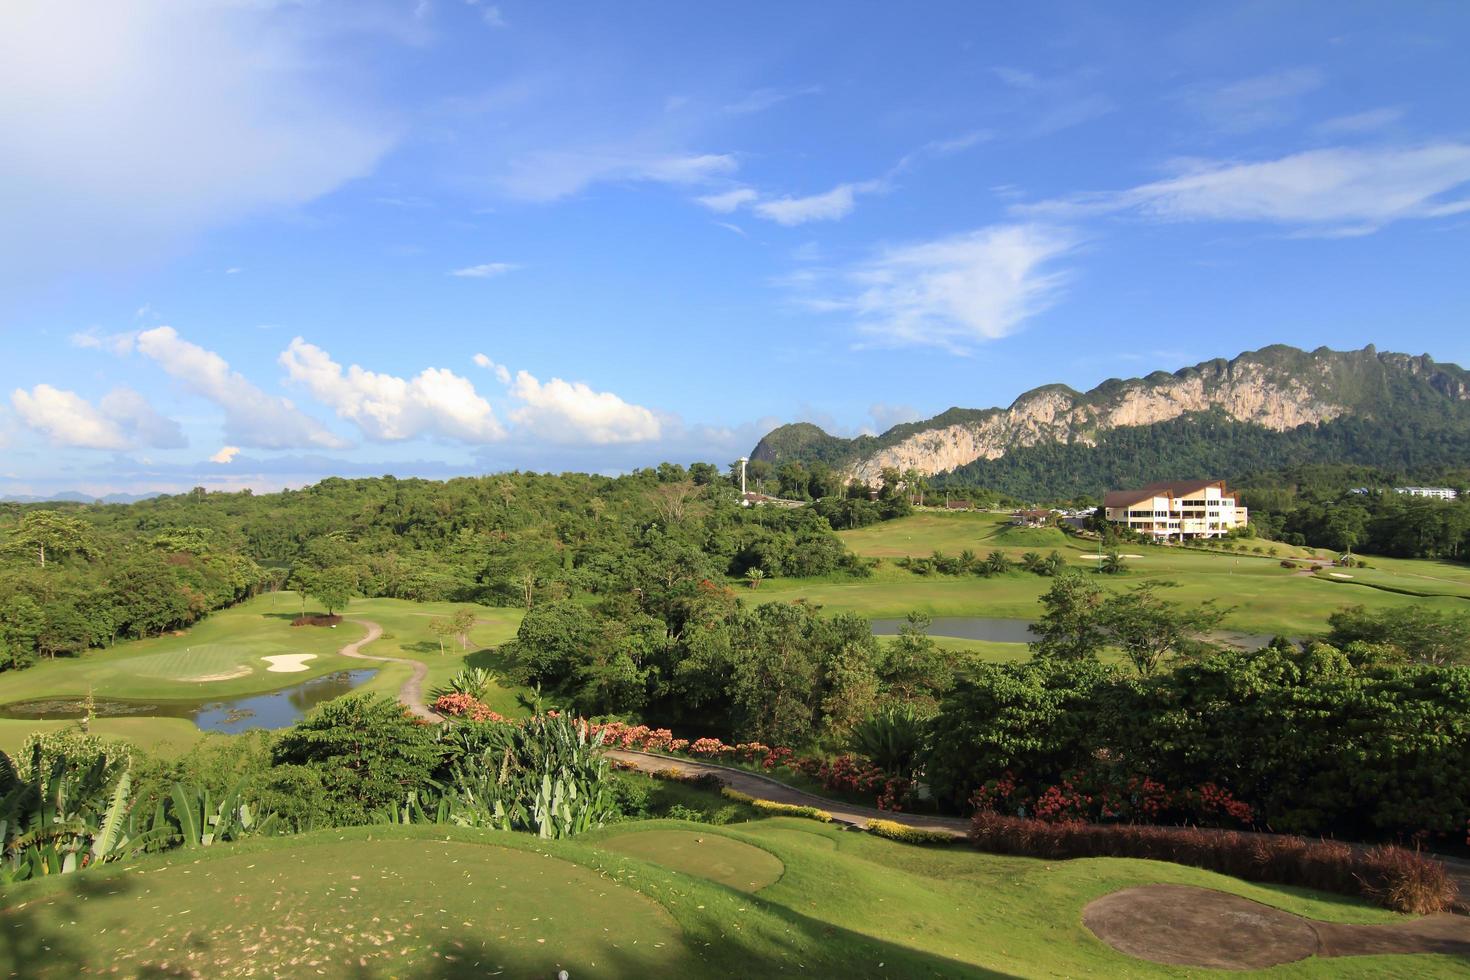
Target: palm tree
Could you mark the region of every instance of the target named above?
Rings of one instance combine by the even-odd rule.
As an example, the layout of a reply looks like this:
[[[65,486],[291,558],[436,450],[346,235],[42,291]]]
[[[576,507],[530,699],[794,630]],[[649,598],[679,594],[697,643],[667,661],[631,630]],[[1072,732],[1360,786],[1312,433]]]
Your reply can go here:
[[[985,561],[985,568],[989,574],[1004,574],[1010,571],[1012,566],[1010,561],[1003,552],[997,550],[989,553]]]
[[[1034,572],[1038,572],[1042,565],[1043,559],[1039,553],[1033,551],[1023,554],[1021,559],[1022,565],[1027,571]]]
[[[1125,562],[1122,556],[1116,551],[1110,551],[1104,557],[1099,564],[1099,572],[1106,574],[1122,574],[1125,570]]]

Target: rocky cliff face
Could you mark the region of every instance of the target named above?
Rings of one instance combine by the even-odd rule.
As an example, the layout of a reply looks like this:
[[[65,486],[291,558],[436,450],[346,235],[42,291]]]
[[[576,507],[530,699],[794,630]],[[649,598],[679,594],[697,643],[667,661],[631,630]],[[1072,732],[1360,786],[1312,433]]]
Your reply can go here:
[[[877,437],[852,441],[839,465],[848,477],[866,482],[878,482],[883,468],[914,469],[926,476],[951,471],[979,459],[997,459],[1014,449],[1046,442],[1094,445],[1098,434],[1114,428],[1149,425],[1215,409],[1234,419],[1278,432],[1354,414],[1367,416],[1392,411],[1395,398],[1470,401],[1470,375],[1453,365],[1439,365],[1429,358],[1364,350],[1344,353],[1323,349],[1309,353],[1285,346],[1243,354],[1231,361],[1215,360],[1170,374],[1160,372],[1145,378],[1107,382],[1083,394],[1061,386],[1048,386],[1022,395],[1009,408],[959,413],[961,420],[906,425]],[[776,430],[755,449],[753,457],[777,461],[806,455]]]

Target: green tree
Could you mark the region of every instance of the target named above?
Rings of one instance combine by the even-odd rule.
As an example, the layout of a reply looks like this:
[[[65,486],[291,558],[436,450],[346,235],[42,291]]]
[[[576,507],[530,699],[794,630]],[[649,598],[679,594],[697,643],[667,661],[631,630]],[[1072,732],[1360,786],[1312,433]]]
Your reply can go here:
[[[322,570],[311,577],[306,586],[306,594],[323,606],[329,615],[333,615],[339,610],[345,609],[356,591],[358,584],[358,574],[351,568],[344,566],[338,566]]]
[[[1038,659],[1071,660],[1095,660],[1109,639],[1099,616],[1104,600],[1103,590],[1091,579],[1071,570],[1056,576],[1051,587],[1040,599],[1043,612],[1029,630],[1038,637],[1029,643],[1031,654]]]
[[[1218,627],[1226,613],[1209,600],[1199,607],[1188,607],[1166,601],[1159,596],[1158,590],[1174,583],[1145,582],[1126,593],[1110,597],[1101,607],[1098,619],[1110,645],[1119,647],[1141,676],[1150,676],[1167,657],[1200,651],[1205,636]]]
[[[370,823],[381,809],[401,802],[407,794],[426,787],[440,758],[432,726],[418,725],[397,702],[379,694],[345,696],[325,703],[304,720],[282,734],[272,753],[273,764],[305,767],[315,773],[323,790],[324,821],[336,825]]]

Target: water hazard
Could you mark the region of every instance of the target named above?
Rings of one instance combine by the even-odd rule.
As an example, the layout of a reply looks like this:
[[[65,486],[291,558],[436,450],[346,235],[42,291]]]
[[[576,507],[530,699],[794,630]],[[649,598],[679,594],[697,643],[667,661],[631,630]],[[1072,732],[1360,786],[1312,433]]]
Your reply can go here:
[[[369,680],[377,673],[376,669],[357,669],[322,675],[273,692],[224,699],[158,700],[95,698],[94,717],[174,717],[192,719],[201,730],[232,733],[255,729],[275,729],[287,727],[298,721],[317,705],[347,693]],[[69,720],[82,718],[84,711],[82,698],[39,698],[0,706],[0,717],[39,720]]]

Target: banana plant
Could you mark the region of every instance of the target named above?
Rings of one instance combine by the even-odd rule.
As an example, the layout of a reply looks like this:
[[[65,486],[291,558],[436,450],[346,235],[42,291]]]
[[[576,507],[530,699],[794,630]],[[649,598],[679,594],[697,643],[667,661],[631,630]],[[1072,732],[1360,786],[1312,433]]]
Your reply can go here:
[[[272,813],[260,818],[250,804],[241,799],[241,784],[231,788],[215,806],[208,789],[178,782],[172,789],[172,816],[183,848],[209,847],[216,843],[238,840],[248,836],[277,833],[282,827],[278,814]]]

